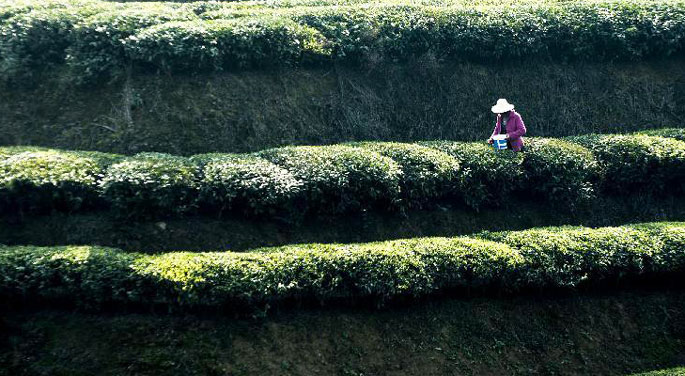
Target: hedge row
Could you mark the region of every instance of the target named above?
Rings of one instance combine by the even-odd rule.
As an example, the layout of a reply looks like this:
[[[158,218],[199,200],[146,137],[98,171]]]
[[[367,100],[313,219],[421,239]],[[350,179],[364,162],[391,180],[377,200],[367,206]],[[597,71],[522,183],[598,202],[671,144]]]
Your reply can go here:
[[[76,152],[24,147],[0,147],[0,208],[6,211],[27,210],[72,210],[109,205],[124,216],[177,214],[198,211],[219,213],[227,211],[251,215],[284,215],[311,212],[338,213],[371,209],[391,210],[436,204],[443,201],[462,202],[470,207],[509,205],[520,196],[539,197],[560,206],[573,206],[587,203],[598,194],[642,191],[652,194],[679,194],[685,192],[685,142],[675,139],[637,134],[633,135],[590,135],[573,137],[566,139],[528,138],[526,153],[496,152],[486,144],[449,141],[429,141],[413,144],[386,142],[366,142],[324,146],[294,146],[275,148],[251,154],[204,154],[188,158],[156,153],[143,153],[130,157],[93,152]]]
[[[193,156],[191,160],[199,163],[202,169],[202,177],[199,184],[200,189],[199,196],[203,211],[207,212],[216,211],[222,212],[231,211],[247,214],[278,214],[295,210],[299,207],[298,202],[303,190],[304,183],[288,170],[261,158],[251,155],[225,154],[206,154]]]
[[[359,143],[350,143],[349,145],[371,150],[391,159],[400,165],[403,173],[400,179],[400,192],[403,198],[409,203],[419,205],[461,191],[462,179],[459,175],[460,170],[459,161],[446,153],[422,145],[392,142],[363,142]]]
[[[471,143],[448,141],[429,141],[420,143],[444,152],[459,161],[462,171],[463,188],[462,193],[465,201],[469,206],[477,208],[483,205],[507,204],[503,202],[512,198],[512,193],[521,189],[525,180],[525,172],[522,166],[524,155],[519,153],[497,153],[489,146],[483,143]]]
[[[603,182],[605,190],[615,193],[631,192],[637,190],[647,191],[651,193],[682,192],[685,187],[685,143],[676,139],[643,135],[590,135],[570,137],[566,140],[577,143],[591,150],[603,168]]]
[[[11,212],[22,210],[38,211],[53,209],[68,211],[96,207],[101,205],[101,191],[99,185],[104,176],[105,168],[122,157],[115,155],[96,152],[82,152],[62,151],[28,147],[2,147],[0,151],[0,209]]]
[[[565,206],[579,204],[592,198],[598,193],[595,187],[600,178],[601,170],[592,153],[584,148],[562,140],[543,138],[527,138],[528,150],[524,153],[494,153],[491,147],[482,143],[469,143],[446,141],[431,141],[421,143],[447,153],[459,161],[463,170],[462,176],[463,184],[461,195],[469,206],[476,208],[484,204],[509,205],[514,192],[525,191],[533,195],[538,195],[550,201],[557,201]]]
[[[647,1],[563,2],[555,3],[530,1],[501,6],[454,4],[416,4],[397,2],[367,4],[303,6],[268,6],[256,3],[241,5],[213,3],[176,4],[172,3],[128,4],[81,0],[35,0],[43,6],[8,5],[0,10],[0,67],[7,78],[15,77],[18,72],[38,69],[46,64],[69,64],[80,80],[106,76],[131,66],[181,72],[228,70],[302,64],[318,64],[335,61],[357,63],[371,59],[403,60],[429,53],[441,60],[491,61],[518,58],[565,60],[631,60],[682,54],[685,38],[685,3],[681,0]]]
[[[316,203],[315,209],[338,212],[348,209],[363,209],[373,207],[392,205],[399,199],[400,189],[399,182],[403,173],[401,167],[391,159],[376,152],[342,145],[333,145],[329,146],[301,146],[276,148],[258,152],[257,155],[292,172],[295,177],[302,181],[307,201]]]
[[[141,153],[109,166],[100,184],[103,196],[109,200],[116,211],[122,214],[130,214],[150,212],[162,214],[187,212],[195,204],[198,185],[197,179],[198,173],[198,166],[186,158],[158,153]]]
[[[627,279],[644,276],[664,277],[685,271],[685,223],[680,222],[593,229],[568,227],[497,233],[484,233],[479,236],[446,238],[420,238],[360,244],[310,244],[261,249],[245,253],[224,252],[206,253],[184,252],[150,255],[97,247],[0,247],[0,296],[34,300],[38,299],[57,300],[87,305],[132,303],[177,306],[231,307],[258,306],[288,299],[328,299],[369,297],[380,300],[402,296],[417,297],[437,292],[469,290],[473,293],[481,290],[513,292],[521,289],[558,288],[574,288],[589,284],[608,283],[615,284]]]
[[[650,136],[654,136],[670,138],[676,139],[681,141],[685,141],[685,128],[665,128],[661,129],[655,129],[637,132],[635,134],[642,134]]]

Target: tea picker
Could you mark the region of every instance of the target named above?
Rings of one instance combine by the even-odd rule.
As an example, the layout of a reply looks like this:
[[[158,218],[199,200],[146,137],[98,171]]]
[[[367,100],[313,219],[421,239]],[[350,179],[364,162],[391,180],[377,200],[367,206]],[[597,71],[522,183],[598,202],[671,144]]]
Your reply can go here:
[[[523,135],[525,135],[527,130],[520,114],[514,110],[514,105],[509,103],[506,99],[500,98],[497,102],[490,110],[497,115],[496,124],[492,134],[487,142],[493,145],[495,150],[503,150],[510,149],[514,151],[524,151],[524,142]]]

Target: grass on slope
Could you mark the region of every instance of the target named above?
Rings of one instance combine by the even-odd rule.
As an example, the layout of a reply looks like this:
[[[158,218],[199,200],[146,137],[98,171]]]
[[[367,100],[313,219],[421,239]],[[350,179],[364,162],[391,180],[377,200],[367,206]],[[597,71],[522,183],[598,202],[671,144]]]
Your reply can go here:
[[[275,375],[304,376],[315,375],[356,376],[363,375],[416,376],[471,375],[623,375],[666,369],[648,376],[678,375],[674,366],[685,364],[685,292],[624,292],[606,295],[541,298],[446,300],[381,311],[361,309],[318,309],[293,313],[285,312],[266,320],[236,320],[232,318],[211,316],[170,316],[157,314],[97,315],[75,312],[33,311],[6,311],[0,314],[0,330],[7,335],[0,337],[0,376],[56,375],[152,375],[156,376]]]

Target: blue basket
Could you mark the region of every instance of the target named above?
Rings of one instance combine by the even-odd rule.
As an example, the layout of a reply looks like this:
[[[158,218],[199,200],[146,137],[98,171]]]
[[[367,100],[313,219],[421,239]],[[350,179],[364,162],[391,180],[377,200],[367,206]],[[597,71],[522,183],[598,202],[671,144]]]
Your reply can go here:
[[[507,140],[505,139],[505,135],[497,135],[493,137],[493,146],[495,150],[506,150],[507,148]]]

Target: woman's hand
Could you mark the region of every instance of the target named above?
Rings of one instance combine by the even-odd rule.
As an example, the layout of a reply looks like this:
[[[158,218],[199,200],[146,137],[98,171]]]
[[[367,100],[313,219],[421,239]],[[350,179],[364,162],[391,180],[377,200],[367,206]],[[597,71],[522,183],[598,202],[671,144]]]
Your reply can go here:
[[[493,144],[493,142],[494,142],[492,138],[489,138],[487,141],[488,144]]]

